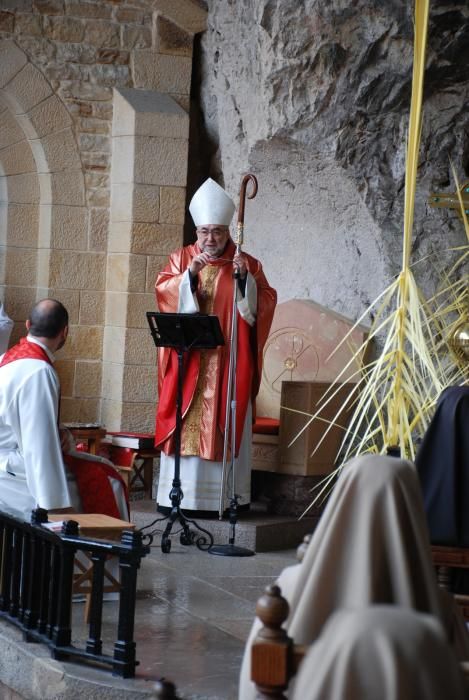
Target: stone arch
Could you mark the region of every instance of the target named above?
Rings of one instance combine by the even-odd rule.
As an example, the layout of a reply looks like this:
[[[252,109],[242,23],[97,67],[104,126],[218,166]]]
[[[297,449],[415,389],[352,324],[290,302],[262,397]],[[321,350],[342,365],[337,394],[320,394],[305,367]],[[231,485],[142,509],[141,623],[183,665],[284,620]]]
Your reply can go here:
[[[2,111],[0,144],[2,229],[1,240],[5,261],[2,280],[6,305],[15,322],[22,323],[29,307],[35,298],[49,292],[57,280],[51,255],[51,250],[60,250],[67,246],[67,230],[76,233],[78,221],[86,222],[83,174],[68,112],[40,71],[31,63],[25,53],[11,40],[2,40],[0,44],[0,61],[2,68],[0,87],[0,103]]]
[[[4,287],[4,300],[9,313],[18,325],[24,319],[27,309],[36,296],[40,190],[38,174],[32,150],[18,121],[7,104],[2,91],[0,118],[0,231],[2,251],[1,283]]]
[[[64,420],[94,420],[99,419],[102,342],[102,328],[82,326],[81,306],[85,307],[91,289],[104,294],[105,270],[105,253],[89,252],[88,215],[82,166],[69,112],[42,73],[12,39],[0,40],[0,64],[2,68],[0,79],[0,243],[3,263],[0,267],[0,286],[6,309],[15,322],[14,341],[23,333],[25,317],[36,299],[46,296],[58,297],[69,309],[71,324],[70,340],[56,365],[62,380],[62,415]],[[76,387],[76,375],[93,377],[96,388],[91,398],[89,385],[84,399]]]

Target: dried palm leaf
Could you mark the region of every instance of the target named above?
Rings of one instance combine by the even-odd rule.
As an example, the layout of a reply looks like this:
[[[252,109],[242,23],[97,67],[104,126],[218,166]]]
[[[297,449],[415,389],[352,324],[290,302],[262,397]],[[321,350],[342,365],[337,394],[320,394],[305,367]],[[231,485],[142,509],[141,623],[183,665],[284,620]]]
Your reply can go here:
[[[428,420],[428,413],[446,383],[447,371],[438,354],[442,330],[438,318],[434,318],[417,285],[411,267],[412,234],[422,115],[422,98],[429,10],[429,0],[415,0],[414,58],[411,102],[406,160],[402,269],[398,277],[376,300],[379,304],[369,338],[385,334],[379,356],[364,368],[358,386],[360,390],[343,444],[343,457],[338,469],[324,480],[314,502],[322,496],[350,455],[368,451],[383,452],[389,447],[399,446],[402,455],[415,456],[413,433],[425,431]],[[363,356],[363,346],[354,354],[353,361]],[[320,409],[307,423],[318,417]],[[373,304],[364,315],[375,309]]]

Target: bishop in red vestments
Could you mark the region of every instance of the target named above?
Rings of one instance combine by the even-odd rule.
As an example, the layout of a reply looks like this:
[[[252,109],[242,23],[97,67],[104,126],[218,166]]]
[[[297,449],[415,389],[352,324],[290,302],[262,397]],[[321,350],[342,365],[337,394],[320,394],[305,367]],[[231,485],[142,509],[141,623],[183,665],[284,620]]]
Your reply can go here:
[[[161,312],[201,312],[218,316],[226,344],[213,350],[190,351],[185,359],[182,409],[183,417],[181,448],[181,479],[184,496],[181,506],[184,510],[217,512],[219,507],[230,349],[231,319],[233,307],[233,285],[237,283],[237,364],[236,492],[241,495],[240,506],[249,504],[250,492],[252,421],[253,404],[259,388],[262,369],[263,348],[267,339],[276,303],[276,292],[268,284],[260,262],[250,255],[237,251],[228,229],[234,210],[234,204],[221,187],[209,178],[199,189],[191,201],[190,211],[196,225],[197,243],[177,250],[170,257],[168,264],[158,276],[155,289],[158,308]],[[158,379],[159,401],[157,411],[155,444],[163,449],[157,499],[160,508],[170,506],[169,494],[173,480],[175,417],[177,378],[177,356],[174,349],[161,348],[158,357]],[[239,270],[240,277],[236,283],[233,278],[233,269]]]

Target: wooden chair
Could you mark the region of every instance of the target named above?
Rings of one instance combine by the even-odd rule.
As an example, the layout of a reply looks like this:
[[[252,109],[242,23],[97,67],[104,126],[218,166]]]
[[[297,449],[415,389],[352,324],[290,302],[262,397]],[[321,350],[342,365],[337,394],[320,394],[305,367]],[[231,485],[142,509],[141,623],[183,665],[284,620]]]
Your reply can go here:
[[[76,443],[85,443],[88,453],[95,455],[99,455],[100,445],[102,440],[106,434],[106,429],[97,426],[91,427],[76,427],[71,426],[69,429]],[[64,427],[68,427],[66,423]]]
[[[144,498],[152,499],[153,474],[153,460],[161,454],[159,450],[149,448],[139,449],[117,446],[110,444],[103,440],[107,433],[106,429],[97,426],[84,428],[85,427],[70,426],[70,431],[78,444],[83,443],[83,450],[95,455],[99,455],[102,447],[104,456],[114,464],[127,486],[129,493],[143,493]]]
[[[432,545],[431,550],[433,563],[436,570],[438,582],[441,587],[451,592],[451,569],[469,569],[469,548]],[[464,595],[454,594],[454,598],[460,607],[465,620],[469,622],[469,595]]]
[[[128,487],[129,493],[143,493],[144,498],[151,499],[152,495],[153,475],[153,467],[154,459],[160,455],[160,451],[155,449],[138,449],[108,445],[110,459],[118,470]]]

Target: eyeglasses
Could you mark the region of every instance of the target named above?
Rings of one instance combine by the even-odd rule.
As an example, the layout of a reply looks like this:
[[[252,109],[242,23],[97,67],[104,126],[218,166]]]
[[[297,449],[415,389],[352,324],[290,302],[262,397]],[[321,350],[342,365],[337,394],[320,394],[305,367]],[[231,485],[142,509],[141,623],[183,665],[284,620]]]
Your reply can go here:
[[[222,238],[230,232],[225,228],[217,228],[213,229],[197,228],[196,233],[199,238],[206,238],[211,235],[215,238]]]

